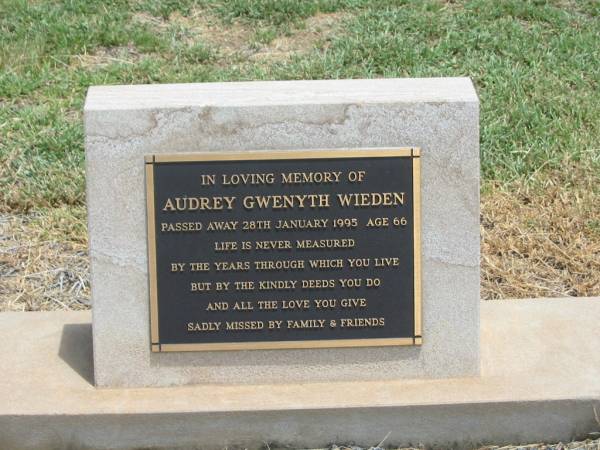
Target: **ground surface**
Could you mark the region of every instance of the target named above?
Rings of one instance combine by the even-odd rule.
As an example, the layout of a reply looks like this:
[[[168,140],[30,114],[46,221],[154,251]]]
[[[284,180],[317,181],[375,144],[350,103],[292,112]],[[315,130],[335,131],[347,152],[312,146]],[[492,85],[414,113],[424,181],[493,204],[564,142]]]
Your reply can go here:
[[[589,439],[584,441],[575,441],[568,443],[557,443],[553,444],[537,443],[517,445],[499,446],[487,446],[479,448],[478,450],[600,450],[600,439]],[[347,446],[332,446],[327,450],[384,450],[380,447],[373,447],[369,449],[363,449],[359,447]],[[411,447],[409,448],[395,449],[398,450],[423,450],[423,447]],[[276,449],[268,449],[272,450]]]
[[[314,0],[204,1],[178,0],[98,1],[80,0],[44,2],[19,0],[0,0],[0,310],[77,309],[90,307],[86,246],[82,108],[88,85],[111,84],[221,81],[226,80],[454,76],[472,76],[481,99],[482,197],[482,292],[484,298],[600,295],[600,45],[600,3],[596,0],[475,1],[409,0]]]
[[[560,443],[552,444],[536,443],[519,445],[499,446],[488,446],[482,447],[477,450],[600,450],[600,439],[596,440],[589,439],[584,441],[576,441],[568,443]],[[328,450],[364,450],[358,447],[341,447],[333,446]],[[423,447],[412,447],[410,448],[396,449],[399,450],[423,450]],[[375,447],[367,450],[379,450],[379,448]]]

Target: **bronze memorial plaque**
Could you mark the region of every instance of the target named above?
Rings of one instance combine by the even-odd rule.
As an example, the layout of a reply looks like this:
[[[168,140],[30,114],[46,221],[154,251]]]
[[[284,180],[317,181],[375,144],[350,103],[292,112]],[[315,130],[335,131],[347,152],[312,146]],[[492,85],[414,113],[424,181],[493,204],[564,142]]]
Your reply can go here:
[[[417,148],[274,152],[159,154],[146,156],[151,349],[155,352],[407,345],[422,344],[420,269],[420,160]]]

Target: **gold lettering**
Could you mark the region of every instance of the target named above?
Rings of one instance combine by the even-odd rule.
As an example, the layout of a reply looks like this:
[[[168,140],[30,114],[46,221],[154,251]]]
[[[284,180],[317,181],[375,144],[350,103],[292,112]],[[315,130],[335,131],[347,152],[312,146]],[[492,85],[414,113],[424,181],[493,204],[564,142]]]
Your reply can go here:
[[[318,328],[323,328],[325,325],[325,319],[307,319],[305,320],[287,320],[287,328],[292,329],[297,329]]]
[[[275,176],[274,173],[249,173],[245,174],[234,174],[230,175],[224,174],[222,176],[222,183],[224,186],[251,185],[255,185],[266,184],[270,185],[274,183]]]
[[[262,280],[258,282],[258,290],[291,290],[295,289],[298,282],[298,280]]]
[[[167,212],[186,211],[196,211],[213,210],[217,211],[226,209],[231,210],[233,208],[236,197],[218,196],[214,197],[181,197],[169,198],[166,200],[162,210]]]
[[[235,321],[233,322],[226,322],[226,330],[229,331],[255,330],[259,330],[264,328],[264,323],[261,321]]]
[[[171,199],[169,197],[165,203],[165,206],[163,207],[163,211],[175,211],[175,207],[174,207]]]
[[[379,193],[375,192],[373,193],[361,193],[337,194],[338,201],[341,207],[347,207],[352,206],[357,207],[364,207],[393,206],[404,205],[404,200],[405,192],[391,192]]]
[[[275,241],[255,241],[255,250],[284,250],[292,248],[291,241],[285,240],[279,240]]]
[[[364,328],[385,327],[385,317],[380,317],[378,318],[352,318],[354,319],[343,318],[339,321],[342,328]]]
[[[342,259],[319,259],[315,260],[309,260],[310,267],[313,269],[338,269],[343,268],[344,264]]]
[[[243,200],[243,207],[249,210],[258,209],[273,209],[273,210],[298,208],[299,209],[309,208],[313,209],[318,208],[328,208],[330,205],[330,194],[295,194],[293,195],[281,195],[259,196],[246,196]]]
[[[160,227],[161,232],[176,232],[197,231],[201,231],[203,226],[201,222],[161,222]]]
[[[355,245],[355,239],[323,239],[321,240],[300,240],[296,241],[296,248],[301,249],[309,249],[332,248],[353,248]]]
[[[215,331],[219,331],[221,326],[221,322],[188,322],[187,325],[187,332],[202,332]]]
[[[254,261],[255,271],[269,271],[292,270],[302,270],[305,268],[305,264],[304,260],[261,260],[257,261]]]
[[[250,268],[250,261],[231,261],[233,262],[225,261],[220,262],[214,262],[215,269],[217,272],[232,271],[248,271]]]
[[[341,172],[297,172],[281,173],[281,184],[314,184],[339,183]]]

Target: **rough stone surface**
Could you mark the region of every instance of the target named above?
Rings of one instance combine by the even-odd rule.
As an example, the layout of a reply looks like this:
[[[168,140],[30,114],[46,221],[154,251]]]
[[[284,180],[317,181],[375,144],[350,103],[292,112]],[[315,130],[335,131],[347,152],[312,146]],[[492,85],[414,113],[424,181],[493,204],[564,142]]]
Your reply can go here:
[[[291,448],[322,448],[332,443],[353,443],[365,447],[375,446],[391,431],[385,444],[394,447],[423,444],[426,448],[468,448],[483,444],[510,444],[566,441],[583,438],[600,427],[594,420],[593,406],[600,412],[600,332],[600,298],[490,301],[481,305],[482,341],[482,377],[438,379],[272,384],[205,385],[139,389],[95,389],[93,383],[90,312],[1,313],[0,320],[0,447],[4,450],[75,448],[114,449],[154,448],[204,448],[208,449],[284,447]]]
[[[478,100],[470,79],[464,78],[268,82],[90,87],[85,107],[87,193],[92,274],[95,381],[100,387],[151,386],[202,383],[271,383],[451,377],[479,374],[479,171]],[[151,354],[150,350],[145,211],[144,154],[154,153],[387,147],[417,146],[422,149],[423,346],[419,348],[359,348]]]

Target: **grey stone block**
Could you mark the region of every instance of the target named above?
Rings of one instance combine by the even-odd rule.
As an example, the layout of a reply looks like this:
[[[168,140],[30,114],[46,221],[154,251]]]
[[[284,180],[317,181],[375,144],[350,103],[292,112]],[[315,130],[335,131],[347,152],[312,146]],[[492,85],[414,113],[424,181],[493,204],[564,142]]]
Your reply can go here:
[[[102,387],[161,386],[200,383],[274,383],[472,376],[479,375],[479,169],[478,100],[471,81],[465,78],[442,78],[226,83],[90,87],[85,106],[87,198],[92,278],[95,383]],[[423,347],[390,347],[293,350],[266,350],[157,354],[150,353],[144,166],[145,153],[209,152],[384,147],[416,146],[421,148],[423,323]]]

